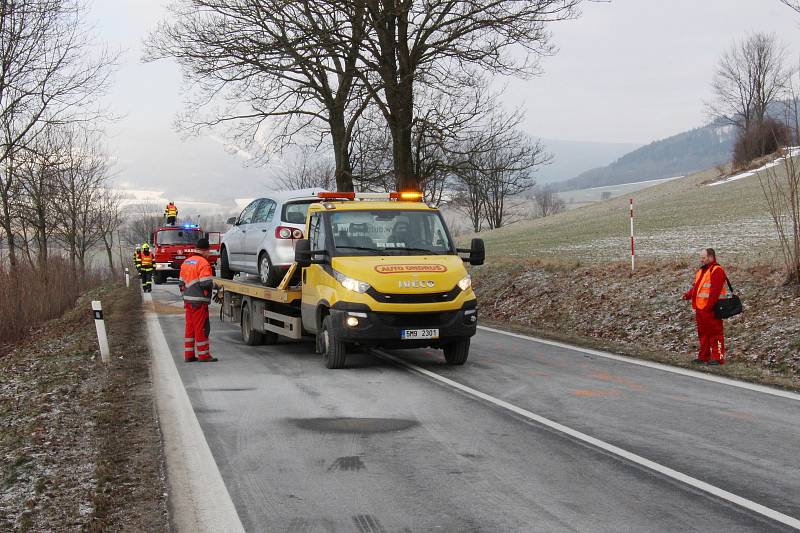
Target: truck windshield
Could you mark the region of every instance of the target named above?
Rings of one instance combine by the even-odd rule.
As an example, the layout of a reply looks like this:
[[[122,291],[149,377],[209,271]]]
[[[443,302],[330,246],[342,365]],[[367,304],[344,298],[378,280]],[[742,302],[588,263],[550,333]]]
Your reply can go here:
[[[191,244],[196,244],[198,240],[202,237],[202,233],[198,230],[162,230],[157,232],[157,245]]]
[[[425,210],[366,210],[352,211],[332,212],[330,220],[336,254],[341,256],[362,255],[424,255],[453,253],[453,249],[442,219],[438,212]]]

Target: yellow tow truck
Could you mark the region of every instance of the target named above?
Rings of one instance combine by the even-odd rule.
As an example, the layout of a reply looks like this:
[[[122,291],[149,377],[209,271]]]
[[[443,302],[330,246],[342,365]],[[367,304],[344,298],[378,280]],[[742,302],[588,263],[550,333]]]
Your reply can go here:
[[[314,335],[317,352],[322,354],[327,368],[340,368],[345,365],[347,352],[353,345],[392,348],[440,347],[448,364],[462,365],[468,359],[470,340],[477,330],[477,300],[471,285],[471,278],[463,263],[482,265],[486,256],[482,239],[473,239],[469,249],[457,249],[438,208],[421,201],[420,193],[319,193],[320,201],[309,206],[304,239],[296,241],[294,263],[277,288],[270,288],[253,281],[215,279],[223,314],[240,323],[243,341],[249,345],[276,343],[279,336],[295,339]]]

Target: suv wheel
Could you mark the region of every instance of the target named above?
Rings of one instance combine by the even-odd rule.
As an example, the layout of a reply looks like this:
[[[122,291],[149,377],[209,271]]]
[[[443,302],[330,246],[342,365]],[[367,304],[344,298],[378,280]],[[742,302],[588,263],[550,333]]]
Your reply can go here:
[[[272,266],[268,255],[265,251],[259,257],[258,268],[261,283],[269,287],[277,287],[281,280],[280,271]]]
[[[222,247],[220,254],[220,277],[223,279],[233,279],[234,275],[234,272],[230,270],[227,249]]]

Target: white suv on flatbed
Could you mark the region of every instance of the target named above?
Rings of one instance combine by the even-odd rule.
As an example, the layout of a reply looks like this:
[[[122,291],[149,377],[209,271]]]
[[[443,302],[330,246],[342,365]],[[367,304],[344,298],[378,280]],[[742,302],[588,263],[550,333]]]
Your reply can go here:
[[[320,201],[316,193],[327,192],[323,189],[305,189],[272,193],[268,197],[258,198],[247,205],[238,217],[233,217],[227,221],[232,226],[222,237],[220,253],[220,276],[231,280],[236,273],[244,273],[258,275],[262,283],[271,287],[277,286],[294,260],[294,245],[297,240],[304,238],[305,223],[308,206],[312,203]]]

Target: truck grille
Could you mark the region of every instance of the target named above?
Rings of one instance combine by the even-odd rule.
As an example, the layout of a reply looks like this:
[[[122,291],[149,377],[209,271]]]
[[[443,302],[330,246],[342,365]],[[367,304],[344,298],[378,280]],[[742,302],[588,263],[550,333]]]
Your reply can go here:
[[[371,287],[366,293],[378,302],[387,303],[408,303],[412,304],[419,303],[427,303],[448,302],[453,300],[460,294],[461,289],[457,286],[446,292],[431,293],[393,294],[380,292]]]

